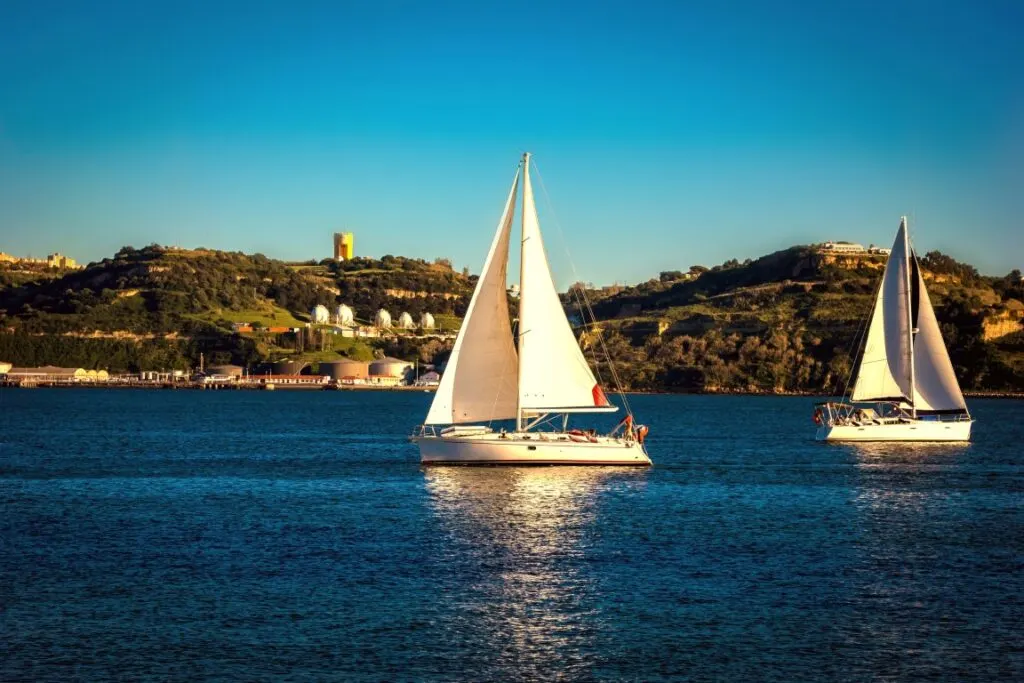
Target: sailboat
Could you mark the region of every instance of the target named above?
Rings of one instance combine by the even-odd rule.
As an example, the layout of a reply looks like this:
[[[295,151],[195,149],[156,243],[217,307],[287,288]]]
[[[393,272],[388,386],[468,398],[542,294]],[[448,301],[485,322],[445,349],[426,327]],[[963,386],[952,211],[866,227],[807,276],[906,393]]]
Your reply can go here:
[[[850,401],[820,403],[815,406],[816,440],[827,441],[968,441],[973,423],[957,380],[914,252],[910,246],[906,217],[903,217],[887,262],[875,302]]]
[[[511,188],[478,281],[426,419],[412,440],[418,444],[423,464],[612,465],[646,466],[651,464],[643,443],[647,428],[636,424],[628,409],[625,417],[610,434],[598,435],[592,430],[567,429],[571,413],[606,413],[618,410],[607,398],[586,361],[571,328],[554,285],[543,244],[530,176],[531,158],[528,152],[518,164]],[[520,177],[522,184],[518,335],[513,336],[506,291],[509,249]],[[493,430],[492,421],[514,420],[514,429]]]

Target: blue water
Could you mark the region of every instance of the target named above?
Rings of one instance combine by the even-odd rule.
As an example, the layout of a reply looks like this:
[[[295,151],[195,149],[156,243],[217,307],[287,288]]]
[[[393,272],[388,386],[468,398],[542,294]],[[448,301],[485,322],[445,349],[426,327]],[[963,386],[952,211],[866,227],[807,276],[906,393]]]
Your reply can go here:
[[[426,412],[430,394],[39,390],[0,391],[0,681],[128,680],[734,680],[1021,680],[1024,676],[1024,453],[1024,403],[975,400],[976,440],[966,446],[838,446],[813,443],[810,398],[633,396],[640,420],[651,425],[652,470],[564,468],[423,468],[405,436]]]

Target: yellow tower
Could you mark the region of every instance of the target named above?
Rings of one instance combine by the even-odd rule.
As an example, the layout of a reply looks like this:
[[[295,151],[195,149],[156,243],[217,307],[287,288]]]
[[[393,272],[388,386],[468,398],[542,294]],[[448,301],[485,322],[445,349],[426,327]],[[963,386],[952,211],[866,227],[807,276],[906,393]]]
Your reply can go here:
[[[354,257],[354,235],[350,232],[334,233],[334,260],[348,260]]]

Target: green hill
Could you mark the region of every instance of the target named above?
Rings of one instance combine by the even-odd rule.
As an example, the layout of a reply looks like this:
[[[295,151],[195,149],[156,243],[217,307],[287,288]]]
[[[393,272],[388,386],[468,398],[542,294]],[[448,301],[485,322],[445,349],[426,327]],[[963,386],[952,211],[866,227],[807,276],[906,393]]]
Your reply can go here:
[[[476,280],[445,263],[390,256],[287,264],[261,255],[153,247],[123,249],[112,257],[71,273],[25,272],[0,265],[0,358],[21,365],[69,365],[126,370],[196,367],[201,353],[208,363],[231,362],[247,366],[287,356],[315,362],[342,356],[369,358],[383,353],[430,362],[444,360],[452,342],[404,335],[386,340],[341,338],[321,326],[306,327],[312,306],[347,303],[365,323],[381,308],[415,316],[428,310],[449,333],[457,329]],[[579,330],[585,348],[606,345],[627,388],[638,390],[705,391],[837,391],[846,385],[885,260],[885,256],[824,254],[810,247],[792,247],[752,261],[669,271],[636,286],[586,290],[602,334],[589,327]],[[1020,332],[1024,297],[1019,272],[1000,278],[980,276],[974,268],[934,251],[921,260],[931,297],[964,389],[1024,391],[1024,333]],[[254,333],[236,334],[232,323],[254,323]],[[572,291],[566,295],[567,311],[578,316]],[[271,332],[267,328],[302,328],[302,334]],[[602,360],[595,367],[606,379],[611,371]]]
[[[626,386],[632,389],[720,391],[836,391],[845,388],[886,259],[874,254],[827,255],[809,247],[794,247],[745,263],[731,261],[711,269],[696,266],[688,272],[664,272],[659,278],[615,292],[588,291],[602,334]],[[1024,295],[1017,271],[1003,278],[983,277],[972,267],[934,251],[920,261],[942,329],[964,389],[1024,391],[1024,346],[1020,332],[1020,302]],[[596,345],[596,335],[588,334],[584,341]]]
[[[346,303],[355,309],[358,320],[372,320],[378,308],[418,315],[427,310],[450,329],[456,328],[472,289],[472,279],[453,271],[448,264],[389,256],[379,260],[361,258],[342,263],[333,262],[290,264],[256,255],[200,249],[185,250],[151,246],[141,249],[125,247],[112,257],[60,277],[18,271],[13,265],[0,268],[0,357],[20,365],[53,364],[128,370],[196,366],[201,352],[208,362],[231,362],[249,365],[284,355],[322,359],[325,350],[337,349],[338,354],[372,358],[375,345],[304,330],[302,336],[261,333],[259,329],[305,327],[313,306]],[[234,333],[233,323],[254,323],[257,333],[245,336]],[[389,344],[378,342],[384,353]]]

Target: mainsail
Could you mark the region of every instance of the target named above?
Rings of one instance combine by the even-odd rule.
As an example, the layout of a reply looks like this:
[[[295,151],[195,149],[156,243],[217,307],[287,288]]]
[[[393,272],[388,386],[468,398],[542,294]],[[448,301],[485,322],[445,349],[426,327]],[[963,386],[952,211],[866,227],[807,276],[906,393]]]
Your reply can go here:
[[[519,331],[519,397],[521,410],[532,412],[582,412],[614,410],[601,390],[585,359],[566,317],[552,278],[541,236],[529,171],[530,161],[526,154],[524,165],[523,212]]]
[[[852,397],[852,401],[898,400],[908,403],[918,412],[964,412],[966,407],[913,251],[909,247],[906,219],[903,218],[887,263],[876,301]]]
[[[504,419],[519,419],[522,415],[552,412],[596,412],[617,410],[608,400],[596,381],[573,334],[554,285],[541,237],[529,172],[529,155],[525,155],[521,170],[517,172],[481,274],[426,420],[427,425],[468,423]],[[509,244],[520,172],[523,177],[523,201],[520,291],[519,347],[517,352],[509,321],[506,288]]]
[[[517,356],[509,319],[506,290],[508,251],[520,173],[518,169],[481,274],[427,417],[424,424],[454,424],[515,418],[517,413]]]
[[[891,400],[911,401],[912,397],[909,294],[909,273],[906,223],[904,218],[900,226],[883,274],[882,283],[879,289],[852,398],[855,401]]]

